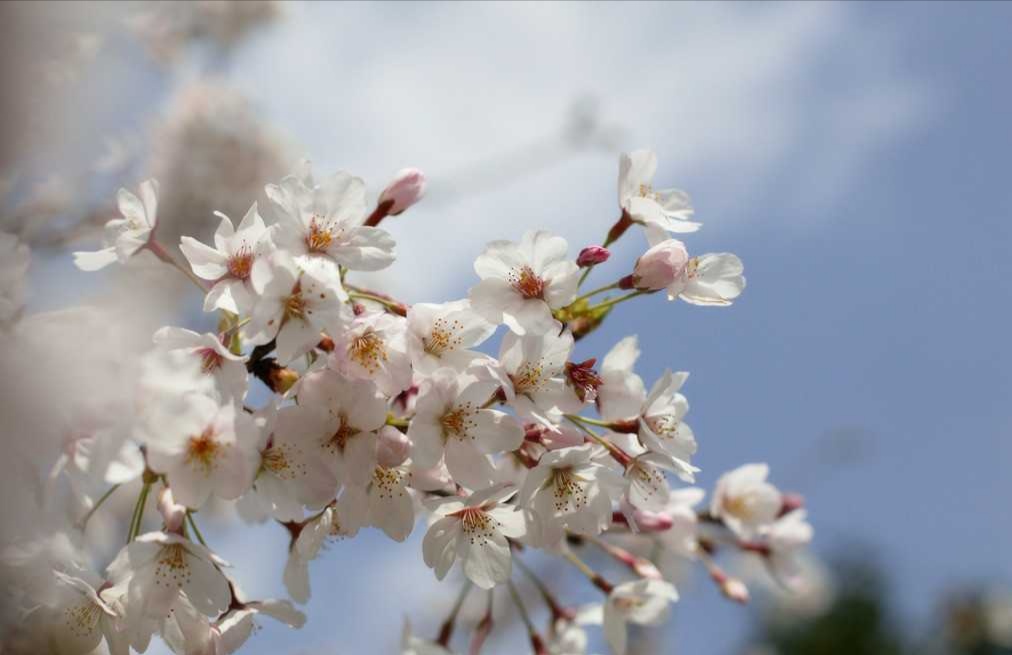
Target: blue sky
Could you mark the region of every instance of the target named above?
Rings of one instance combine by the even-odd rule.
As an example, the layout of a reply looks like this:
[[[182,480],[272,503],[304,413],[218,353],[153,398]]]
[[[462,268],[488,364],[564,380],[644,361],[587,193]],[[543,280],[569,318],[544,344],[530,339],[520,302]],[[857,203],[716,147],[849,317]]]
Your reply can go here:
[[[305,5],[243,47],[223,70],[324,171],[342,167],[363,175],[377,188],[402,165],[420,165],[433,177],[432,202],[390,224],[405,253],[384,280],[409,301],[459,298],[474,281],[470,265],[486,239],[519,237],[523,230],[546,226],[565,235],[575,247],[597,241],[615,217],[616,155],[597,149],[562,154],[553,144],[572,99],[588,94],[598,98],[603,119],[621,127],[619,146],[655,148],[662,162],[657,182],[689,190],[705,228],[686,239],[691,251],[730,250],[743,257],[750,286],[732,309],[697,308],[650,298],[632,304],[580,345],[577,357],[600,355],[625,334],[637,333],[645,354],[639,373],[651,381],[667,366],[692,373],[686,389],[706,487],[723,471],[746,461],[769,461],[776,481],[807,494],[819,553],[827,556],[870,544],[886,568],[909,621],[925,622],[936,595],[958,580],[1012,581],[1012,528],[1005,502],[1012,494],[1009,402],[1012,203],[1008,155],[1012,150],[1012,87],[1008,84],[1012,6],[1004,3],[789,4],[785,5]],[[249,645],[249,652],[356,653],[392,646],[403,614],[415,614],[430,631],[455,591],[429,582],[417,534],[399,546],[372,532],[333,547],[313,568],[315,589],[306,629],[295,635],[268,627]],[[722,602],[702,579],[685,593],[669,633],[683,653],[733,653],[749,624],[748,613]],[[247,583],[255,590],[279,591],[281,534],[263,530],[263,548],[222,535],[224,555],[243,573],[258,565],[278,574]],[[506,174],[479,189],[469,165],[511,152],[527,153],[544,168],[525,179]],[[621,274],[643,244],[627,236],[601,280]]]

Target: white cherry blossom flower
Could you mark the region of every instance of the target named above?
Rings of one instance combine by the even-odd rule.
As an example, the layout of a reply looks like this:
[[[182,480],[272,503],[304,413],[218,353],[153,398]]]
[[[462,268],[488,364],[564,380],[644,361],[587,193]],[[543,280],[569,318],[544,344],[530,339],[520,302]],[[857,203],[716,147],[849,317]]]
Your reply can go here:
[[[715,306],[727,306],[742,293],[746,284],[741,260],[733,253],[710,253],[691,258],[686,266],[682,288],[677,292],[677,297],[689,304]],[[669,286],[669,299],[674,298]]]
[[[713,517],[723,521],[726,526],[743,539],[751,538],[772,524],[779,514],[783,504],[781,492],[767,480],[769,470],[767,465],[762,463],[744,465],[722,475],[718,480],[711,501],[710,512]]]
[[[339,482],[364,486],[370,481],[377,459],[377,433],[386,421],[386,403],[372,382],[349,379],[329,369],[321,369],[306,376],[301,382],[297,395],[299,406],[306,410],[292,415],[290,425],[293,433],[302,435],[311,457],[316,457],[328,464]]]
[[[541,334],[552,329],[554,324],[552,310],[566,306],[575,298],[580,269],[574,261],[567,259],[567,243],[563,238],[544,231],[532,231],[525,234],[519,243],[507,241],[492,241],[475,261],[474,268],[481,281],[470,290],[469,296],[473,309],[492,323],[504,323],[520,336],[526,333]]]
[[[560,331],[556,323],[553,329],[544,334],[529,334],[521,336],[511,332],[505,335],[501,343],[500,362],[505,375],[505,383],[503,387],[507,401],[521,417],[530,417],[552,427],[561,420],[561,414],[578,411],[582,404],[563,376],[566,361],[573,346],[573,336],[568,330]]]
[[[705,498],[705,490],[695,487],[671,490],[667,506],[660,512],[671,520],[671,527],[658,533],[658,538],[665,551],[684,558],[693,558],[697,555],[698,543],[698,521],[696,507]]]
[[[409,309],[407,317],[407,347],[414,373],[422,375],[430,375],[438,368],[447,367],[463,372],[481,355],[471,349],[486,341],[494,332],[496,326],[483,318],[472,309],[468,300],[459,300],[442,304],[416,303]]]
[[[259,447],[260,464],[251,489],[248,493],[249,501],[255,504],[265,513],[280,521],[301,521],[304,514],[304,507],[317,510],[335,498],[338,483],[332,469],[303,429],[308,422],[302,416],[308,413],[317,414],[316,409],[293,405],[279,409],[267,419],[267,425],[262,429]]]
[[[679,266],[684,250],[679,243],[671,244],[672,240],[667,238],[663,231],[648,226],[646,232],[647,238],[652,247],[649,252],[657,250],[677,253],[674,257],[675,263],[670,266],[670,275],[663,280],[669,300],[680,299],[690,304],[712,306],[728,306],[742,293],[746,285],[743,263],[737,256],[731,253],[709,253],[689,258],[683,266]]]
[[[180,594],[184,593],[196,609],[206,615],[215,615],[226,610],[231,599],[228,581],[220,570],[226,563],[206,548],[179,535],[160,532],[151,532],[140,536],[121,550],[108,568],[110,579],[116,584],[127,583],[127,605],[137,616],[159,620],[164,619]]]
[[[437,579],[442,580],[456,559],[461,559],[464,573],[475,585],[483,589],[489,589],[510,579],[511,571],[510,547],[507,538],[520,538],[526,533],[523,513],[514,511],[514,507],[504,504],[517,490],[509,485],[499,485],[463,498],[448,498],[429,501],[427,505],[437,518],[430,526],[423,540],[423,557],[426,565],[434,569]]]
[[[241,400],[245,398],[248,387],[248,375],[245,364],[245,357],[232,353],[221,341],[217,335],[211,333],[201,334],[179,327],[166,326],[158,330],[154,335],[153,339],[156,344],[168,350],[180,350],[200,360],[200,370],[214,379],[216,388],[220,391],[222,398]]]
[[[694,469],[686,469],[685,464],[663,453],[648,451],[638,455],[627,465],[625,473],[626,487],[626,495],[630,504],[637,509],[652,511],[661,511],[668,503],[671,491],[665,475],[665,471],[673,471],[683,479],[690,478]]]
[[[492,485],[495,478],[495,471],[487,455],[515,450],[523,442],[524,430],[514,419],[503,412],[485,406],[497,389],[496,383],[474,382],[468,384],[448,369],[443,369],[423,384],[417,400],[415,414],[408,428],[408,438],[413,442],[412,457],[414,463],[423,468],[433,467],[445,456],[446,466],[456,482],[471,489],[482,489]]]
[[[122,264],[143,248],[147,246],[152,238],[157,224],[158,184],[156,180],[150,179],[140,184],[140,198],[122,187],[117,196],[119,210],[123,217],[106,222],[103,239],[105,247],[95,252],[75,252],[74,257],[76,266],[83,271],[94,271],[99,270],[117,261]]]
[[[768,550],[767,561],[771,573],[786,589],[802,591],[805,583],[807,563],[803,557],[804,550],[812,540],[813,529],[806,519],[806,510],[798,509],[781,516],[764,531]]]
[[[49,652],[58,655],[85,655],[95,650],[104,638],[111,655],[127,655],[129,646],[121,625],[122,617],[115,607],[103,598],[103,591],[115,592],[116,590],[102,589],[102,582],[93,574],[82,572],[89,580],[65,574],[59,571],[53,571],[55,598],[52,605],[38,608],[29,619],[33,623],[39,620],[44,634],[43,639]]]
[[[625,655],[627,648],[627,623],[642,625],[657,625],[665,620],[669,611],[670,604],[678,600],[678,595],[674,587],[669,583],[661,580],[645,579],[620,584],[612,590],[604,607],[603,620],[604,634],[615,655]]]
[[[697,445],[691,428],[682,420],[689,409],[687,400],[679,391],[689,374],[684,372],[673,373],[667,369],[663,375],[654,385],[644,400],[639,413],[639,436],[644,446],[651,450],[667,454],[685,464],[685,469],[691,473],[691,457],[697,452]]]
[[[371,312],[357,317],[334,338],[335,348],[328,362],[329,366],[351,379],[372,380],[385,395],[394,396],[411,386],[412,371],[406,343],[406,319],[384,312]]]
[[[271,262],[269,281],[265,285],[261,296],[254,307],[250,322],[245,329],[247,343],[256,345],[265,344],[276,338],[276,353],[279,363],[286,364],[312,348],[321,338],[321,331],[325,330],[336,334],[350,318],[348,309],[339,296],[318,273],[300,270],[288,256],[275,256]]]
[[[536,520],[540,523],[540,532],[546,544],[557,544],[567,529],[580,534],[598,535],[611,524],[612,501],[620,495],[622,487],[621,477],[610,468],[601,464],[599,460],[606,455],[598,445],[586,444],[549,451],[542,456],[536,467],[530,470],[517,496],[517,506],[533,508]]]
[[[231,402],[222,406],[209,397],[191,394],[183,412],[171,416],[160,413],[147,421],[143,428],[149,466],[153,471],[164,474],[178,502],[190,508],[200,508],[212,494],[225,499],[237,499],[251,486],[257,465],[256,445],[258,436],[251,418]]]
[[[258,292],[264,288],[267,274],[266,258],[273,248],[269,231],[257,210],[255,201],[236,229],[230,218],[220,212],[214,212],[222,220],[214,235],[214,248],[187,236],[181,238],[180,248],[197,277],[215,282],[205,297],[204,311],[223,309],[239,315],[248,315],[254,306]]]
[[[341,287],[338,267],[343,266],[351,270],[374,271],[384,268],[393,262],[395,243],[388,233],[380,228],[363,226],[366,213],[365,183],[360,179],[345,172],[339,172],[317,184],[313,180],[308,162],[304,162],[303,171],[287,176],[277,185],[267,185],[265,191],[277,210],[279,225],[275,238],[278,247],[289,251],[303,268],[314,271],[336,289]]]
[[[637,150],[620,156],[620,167],[618,187],[620,206],[629,216],[635,222],[659,228],[667,232],[680,233],[695,232],[701,225],[690,220],[694,212],[691,206],[689,197],[685,192],[673,189],[659,190],[655,191],[652,186],[657,167],[657,155],[651,150]]]
[[[354,529],[368,525],[379,528],[390,538],[399,542],[404,541],[412,532],[415,520],[415,511],[414,502],[408,487],[411,477],[409,467],[404,465],[388,467],[376,463],[371,469],[366,469],[367,473],[371,472],[371,477],[365,485],[358,485],[355,481],[346,485],[339,503],[345,510],[348,519]]]

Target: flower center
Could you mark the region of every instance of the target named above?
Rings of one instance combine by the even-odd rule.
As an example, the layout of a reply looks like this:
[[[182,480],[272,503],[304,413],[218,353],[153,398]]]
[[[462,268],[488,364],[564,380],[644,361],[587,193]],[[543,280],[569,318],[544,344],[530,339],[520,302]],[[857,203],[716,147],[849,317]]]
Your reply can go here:
[[[386,348],[382,338],[373,328],[368,328],[364,333],[352,339],[348,346],[348,354],[350,358],[371,374],[376,373],[380,367],[388,358]]]
[[[586,505],[587,497],[583,483],[583,479],[573,473],[570,468],[554,469],[549,484],[553,487],[554,505],[555,511],[561,512],[570,507],[577,509]]]
[[[679,429],[680,423],[672,414],[666,414],[665,415],[650,417],[647,420],[650,427],[653,432],[660,437],[667,438],[673,438]]]
[[[494,536],[498,523],[481,508],[477,507],[467,507],[450,515],[459,518],[464,532],[472,545],[483,544]]]
[[[439,318],[434,321],[432,329],[428,337],[422,339],[423,348],[426,353],[438,357],[445,353],[446,351],[455,349],[462,344],[462,339],[458,336],[454,336],[459,332],[463,330],[463,324],[458,320],[454,320],[450,324],[445,319]]]
[[[214,432],[212,427],[208,427],[199,435],[190,437],[186,449],[185,462],[196,468],[202,468],[207,475],[215,468],[216,460],[221,453],[222,447],[214,438]]]
[[[722,499],[721,505],[725,512],[741,520],[746,521],[750,520],[753,516],[754,512],[754,503],[750,495],[746,494],[730,496],[725,495]]]
[[[187,561],[187,553],[185,547],[181,544],[171,544],[162,548],[155,570],[155,585],[169,588],[178,588],[190,581],[191,571]]]
[[[253,262],[253,254],[251,248],[245,243],[228,259],[227,268],[229,276],[237,279],[244,280],[248,279],[250,275]]]
[[[271,446],[262,453],[261,470],[268,471],[277,477],[284,480],[291,480],[296,478],[298,474],[305,472],[305,467],[298,464],[290,458],[288,452],[289,448],[287,444]]]
[[[325,446],[332,452],[339,452],[343,453],[349,439],[360,433],[359,429],[349,425],[347,415],[342,412],[339,416],[339,426]]]
[[[297,285],[295,290],[288,297],[285,301],[284,308],[284,320],[295,319],[303,320],[307,313],[307,303],[301,294],[301,285]]]
[[[382,466],[376,466],[373,473],[373,486],[380,499],[392,499],[395,495],[401,496],[405,493],[402,487],[403,473],[396,469],[389,469]]]
[[[326,251],[331,246],[335,236],[332,230],[331,226],[325,224],[321,216],[314,214],[309,225],[309,231],[305,239],[307,247],[311,252],[321,253]]]
[[[467,438],[477,425],[472,417],[477,413],[474,409],[473,403],[468,402],[461,406],[458,406],[447,412],[440,419],[440,423],[443,429],[444,438],[452,436],[461,439]]]
[[[536,362],[524,362],[519,368],[515,374],[510,376],[517,394],[528,394],[538,390],[542,385],[543,381],[542,378],[544,371],[540,361]]]
[[[527,299],[543,299],[544,292],[546,284],[544,280],[535,274],[530,266],[524,266],[519,269],[514,269],[508,277],[508,280],[516,291],[522,296]]]
[[[197,351],[202,361],[202,371],[205,373],[211,373],[220,367],[223,360],[223,357],[214,349],[210,347],[202,348]]]
[[[694,279],[697,275],[699,265],[699,261],[698,257],[691,257],[686,266],[686,274],[689,279]]]
[[[101,614],[101,609],[95,604],[85,599],[85,601],[65,609],[64,614],[65,621],[68,629],[75,637],[81,638],[93,635]]]
[[[654,192],[651,185],[645,184],[640,184],[638,191],[639,196],[645,198],[650,199],[655,201],[659,201],[660,197],[659,193]]]

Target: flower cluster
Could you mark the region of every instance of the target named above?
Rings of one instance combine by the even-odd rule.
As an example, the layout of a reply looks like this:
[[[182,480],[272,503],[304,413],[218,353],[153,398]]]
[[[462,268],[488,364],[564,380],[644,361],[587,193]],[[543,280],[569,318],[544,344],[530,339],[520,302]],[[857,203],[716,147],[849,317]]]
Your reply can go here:
[[[395,241],[383,222],[408,210],[424,195],[425,178],[418,170],[404,169],[371,204],[363,180],[342,172],[317,180],[308,165],[266,189],[272,223],[254,202],[238,223],[223,213],[211,244],[183,236],[181,263],[158,240],[158,184],[152,179],[118,197],[122,217],[108,222],[104,249],[75,255],[79,268],[93,270],[149,252],[188,276],[204,295],[203,309],[218,314],[218,331],[202,334],[171,325],[155,332],[153,351],[143,361],[129,418],[109,425],[96,418],[89,435],[114,444],[75,454],[73,473],[113,484],[80,521],[84,523],[117,488],[132,483],[140,490],[123,547],[102,574],[67,563],[50,582],[60,591],[35,600],[32,615],[48,648],[61,653],[87,653],[104,639],[111,653],[142,652],[156,633],[178,653],[232,653],[249,637],[256,617],[266,615],[298,628],[305,619],[290,601],[245,599],[226,564],[205,541],[193,517],[213,499],[235,503],[240,515],[251,521],[273,520],[291,536],[287,562],[278,570],[293,601],[304,604],[310,596],[310,566],[328,539],[349,538],[371,526],[402,542],[424,521],[421,556],[439,581],[456,569],[466,578],[460,599],[437,639],[430,641],[405,633],[404,652],[448,652],[456,614],[469,588],[507,591],[518,607],[535,653],[584,653],[583,626],[599,622],[614,653],[626,652],[626,623],[657,624],[678,596],[654,560],[639,553],[662,553],[700,563],[729,599],[747,600],[747,586],[718,567],[714,556],[724,549],[761,558],[775,577],[787,585],[798,583],[798,555],[812,537],[800,499],[769,484],[766,465],[748,464],[721,477],[706,509],[701,488],[671,486],[695,481],[697,438],[687,423],[686,373],[667,371],[649,387],[634,369],[640,352],[635,335],[623,339],[602,358],[574,358],[575,343],[606,320],[619,304],[659,292],[694,305],[729,306],[745,288],[741,260],[729,253],[690,255],[682,242],[669,236],[698,230],[686,193],[651,186],[657,163],[654,153],[640,150],[620,158],[619,217],[603,243],[572,251],[564,238],[544,231],[527,232],[517,241],[492,241],[473,263],[477,279],[466,298],[439,304],[406,304],[355,282],[355,272],[381,270],[395,261]],[[526,549],[540,549],[579,571],[603,594],[601,603],[579,609],[566,605],[522,560]],[[608,246],[632,228],[642,230],[649,247],[611,283],[581,294],[589,273],[609,260]],[[542,634],[529,619],[513,578],[516,567],[530,580],[551,612],[551,625]],[[585,548],[599,551],[626,579],[609,579],[580,556]],[[156,499],[161,528],[144,532],[148,499]],[[477,645],[492,628],[491,614],[474,628]],[[263,390],[250,394],[254,378],[271,392],[265,403]]]

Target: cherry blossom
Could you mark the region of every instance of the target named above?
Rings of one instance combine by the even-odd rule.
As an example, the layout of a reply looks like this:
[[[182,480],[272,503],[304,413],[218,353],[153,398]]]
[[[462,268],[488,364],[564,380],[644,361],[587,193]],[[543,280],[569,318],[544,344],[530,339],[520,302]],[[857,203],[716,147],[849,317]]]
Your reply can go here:
[[[549,331],[554,323],[552,311],[570,303],[576,295],[579,269],[575,261],[567,259],[567,243],[564,239],[545,231],[526,232],[520,242],[496,241],[489,243],[484,253],[475,260],[474,268],[481,280],[470,292],[469,296],[473,309],[492,323],[505,323],[510,329],[520,335],[530,332],[537,334]]]
[[[482,489],[494,483],[495,471],[487,455],[515,450],[523,441],[524,431],[514,419],[503,412],[485,406],[497,390],[495,383],[477,382],[466,384],[457,375],[444,368],[425,383],[418,397],[415,414],[408,429],[408,437],[413,443],[412,456],[414,463],[424,468],[435,466],[444,455],[448,471],[459,484],[472,489]]]
[[[769,471],[767,464],[747,464],[722,475],[718,480],[711,500],[710,511],[711,515],[722,520],[728,527],[741,537],[746,539],[769,527],[777,517],[782,507],[782,495],[776,487],[766,481]]]
[[[349,311],[329,284],[316,273],[301,271],[288,256],[272,258],[270,269],[270,277],[254,307],[249,324],[245,329],[246,338],[250,344],[266,344],[272,340],[276,341],[277,359],[283,364],[306,352],[320,340],[321,331],[325,329],[336,332],[350,319]]]
[[[504,502],[516,493],[516,488],[508,485],[500,485],[473,494],[465,499],[435,499],[426,504],[436,519],[430,526],[423,541],[423,555],[426,565],[433,569],[437,578],[442,580],[455,561],[460,558],[465,575],[478,587],[488,589],[509,579],[511,572],[510,548],[507,538],[520,538],[526,533],[523,515]]]
[[[537,466],[529,472],[517,496],[518,507],[531,507],[540,523],[540,530],[546,544],[558,543],[567,529],[579,534],[598,535],[610,525],[613,500],[620,496],[622,485],[621,477],[600,459],[608,457],[599,446],[588,444],[548,451],[540,460]]]
[[[214,235],[214,248],[208,246],[188,236],[182,236],[180,248],[197,276],[214,283],[205,298],[204,311],[223,309],[233,313],[245,315],[251,311],[256,301],[258,290],[263,290],[268,272],[265,259],[273,249],[270,234],[254,202],[236,229],[228,217],[219,211],[215,214],[222,219]]]
[[[342,332],[340,337],[335,340],[335,348],[328,362],[329,366],[351,379],[372,380],[385,395],[393,396],[411,386],[412,371],[406,343],[406,322],[404,318],[381,312],[375,312],[356,317]]]
[[[201,371],[214,379],[216,388],[220,391],[222,398],[240,400],[245,398],[248,386],[248,375],[245,364],[245,358],[230,351],[216,334],[200,334],[184,328],[167,326],[158,330],[154,335],[153,339],[156,344],[169,350],[180,350],[199,360]]]
[[[503,389],[508,403],[523,417],[531,417],[552,426],[560,421],[562,413],[577,411],[582,404],[563,376],[566,361],[573,346],[573,337],[569,331],[554,329],[545,334],[539,335],[529,334],[522,336],[511,333],[506,334],[501,341],[500,361],[505,377]]]
[[[231,596],[228,583],[220,568],[228,565],[203,546],[178,535],[161,532],[151,532],[140,536],[121,550],[108,568],[108,573],[114,584],[127,583],[127,603],[130,608],[144,618],[163,620],[181,593],[204,615],[214,615],[227,610]]]
[[[448,367],[463,372],[482,355],[471,349],[483,344],[493,333],[496,326],[483,318],[472,309],[468,300],[462,300],[441,304],[417,303],[410,308],[407,317],[407,348],[415,374],[430,375],[439,367]]]
[[[121,188],[117,196],[118,206],[122,218],[109,220],[105,225],[104,240],[105,245],[101,250],[90,252],[75,252],[74,257],[77,267],[85,271],[99,270],[117,261],[122,264],[139,251],[149,244],[157,224],[158,184],[156,180],[150,179],[140,184],[140,199],[129,191]]]
[[[341,286],[337,272],[340,265],[350,270],[373,271],[387,267],[394,260],[394,241],[387,232],[379,228],[363,226],[366,209],[364,181],[345,172],[338,172],[317,184],[313,179],[308,162],[304,162],[302,170],[286,177],[278,184],[269,184],[264,191],[276,208],[280,226],[275,239],[278,246],[293,255],[300,266],[331,283],[331,287],[339,290]]]
[[[619,203],[623,210],[628,213],[633,221],[656,227],[668,232],[681,233],[696,232],[701,225],[691,221],[693,213],[689,197],[685,192],[673,189],[655,191],[652,185],[657,166],[657,155],[651,150],[638,150],[620,156],[619,188]]]
[[[672,584],[659,580],[638,580],[618,585],[612,590],[604,607],[603,622],[604,634],[615,655],[622,655],[626,654],[627,634],[626,624],[631,623],[639,625],[655,625],[665,620],[671,603],[678,600],[678,595]]]
[[[232,403],[221,405],[209,397],[194,394],[189,397],[183,412],[172,416],[160,416],[143,427],[149,466],[156,472],[164,474],[178,501],[190,508],[200,508],[212,494],[227,499],[236,499],[251,486],[256,469],[257,459],[255,445],[258,437],[252,419]]]

